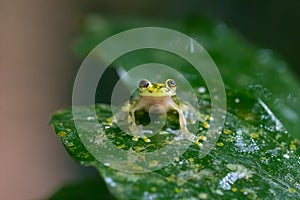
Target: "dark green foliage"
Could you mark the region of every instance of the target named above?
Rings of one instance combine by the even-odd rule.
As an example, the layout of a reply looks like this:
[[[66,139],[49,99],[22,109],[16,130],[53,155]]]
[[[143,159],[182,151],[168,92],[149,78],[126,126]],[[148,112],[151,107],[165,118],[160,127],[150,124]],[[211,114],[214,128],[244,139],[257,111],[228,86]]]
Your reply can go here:
[[[300,109],[299,105],[300,93],[299,84],[288,71],[285,63],[273,55],[270,50],[259,50],[243,41],[237,34],[233,33],[223,24],[215,24],[202,19],[190,19],[168,27],[181,31],[193,37],[202,44],[211,55],[221,72],[223,80],[228,88],[227,93],[227,113],[226,122],[219,139],[216,145],[208,155],[203,158],[199,158],[199,147],[191,145],[186,152],[169,166],[149,173],[137,174],[124,173],[105,166],[91,155],[82,143],[75,127],[71,109],[62,110],[57,112],[52,116],[51,123],[70,155],[81,165],[96,167],[106,183],[110,193],[118,199],[300,199],[300,156],[299,141],[290,136],[299,137],[300,123],[299,118]],[[114,20],[108,20],[95,16],[88,18],[82,37],[76,43],[77,54],[84,57],[95,45],[111,35],[130,28],[151,25],[166,27],[163,23],[128,21],[118,22],[117,26]],[[139,64],[150,62],[157,62],[161,59],[168,62],[186,76],[196,91],[198,87],[204,83],[193,76],[193,72],[183,60],[175,59],[172,55],[151,50],[145,52],[134,52],[118,59],[113,66],[117,68],[122,66],[126,71]],[[130,137],[115,127],[104,128],[106,121],[111,115],[110,105],[102,104],[96,105],[97,116],[103,131],[116,145],[121,145],[124,150],[137,146],[142,147],[148,145],[141,141],[137,143],[133,142]],[[89,187],[95,192],[88,192],[83,199],[99,199],[101,188],[97,194],[96,188],[84,184],[80,187]],[[200,98],[202,106],[201,113],[208,112],[209,102],[204,93]],[[159,138],[152,141],[152,146],[148,150],[159,148],[167,138]],[[64,193],[74,193],[65,189],[61,194],[57,193],[53,199]],[[91,108],[87,106],[82,108],[83,112]],[[79,120],[88,122],[85,117]],[[170,126],[175,125],[171,120]]]

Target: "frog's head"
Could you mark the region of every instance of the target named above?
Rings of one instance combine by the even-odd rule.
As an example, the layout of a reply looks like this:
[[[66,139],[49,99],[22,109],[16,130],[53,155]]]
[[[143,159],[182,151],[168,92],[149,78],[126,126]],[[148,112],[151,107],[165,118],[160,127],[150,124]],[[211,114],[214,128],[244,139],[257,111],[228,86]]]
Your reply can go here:
[[[148,80],[144,79],[145,80],[141,80],[139,84],[139,95],[142,96],[162,97],[168,96],[172,96],[176,95],[176,83],[175,81],[171,79],[168,79],[164,82],[166,83],[152,83]]]

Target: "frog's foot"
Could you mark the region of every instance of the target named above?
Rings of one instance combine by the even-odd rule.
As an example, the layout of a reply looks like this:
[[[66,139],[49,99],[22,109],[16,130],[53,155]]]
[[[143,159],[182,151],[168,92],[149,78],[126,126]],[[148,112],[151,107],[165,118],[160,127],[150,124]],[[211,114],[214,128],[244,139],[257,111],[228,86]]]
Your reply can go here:
[[[203,146],[201,142],[197,141],[198,142],[193,141],[198,147],[202,147]]]
[[[152,141],[150,139],[146,137],[142,137],[143,140],[148,143]]]
[[[193,142],[200,147],[201,147],[204,145],[201,143],[207,140],[207,137],[203,135],[199,136],[196,136],[194,135],[190,138],[186,138]]]
[[[151,140],[142,133],[136,125],[130,127],[130,131],[133,136],[132,140],[134,141],[138,141],[139,138],[141,138],[146,142],[151,142]]]
[[[200,141],[199,139],[196,138],[198,137],[192,139],[188,139],[199,147],[202,147],[203,145]]]
[[[202,146],[202,142],[201,144],[200,140],[204,141],[199,137],[198,137],[195,135],[191,133],[187,130],[185,129],[183,129],[180,131],[183,137],[188,140],[194,143],[198,146],[200,147]]]
[[[111,126],[113,124],[114,120],[114,118],[112,117],[110,117],[106,119],[106,124]]]
[[[133,136],[132,139],[134,141],[138,141],[139,138],[142,138],[145,142],[149,143],[147,142],[151,142],[152,141],[148,138],[144,136],[143,137]]]
[[[129,115],[128,118],[128,126],[129,130],[133,136],[132,140],[134,141],[138,141],[139,138],[141,138],[146,142],[150,142],[151,140],[145,136],[136,124],[135,122],[134,115]]]

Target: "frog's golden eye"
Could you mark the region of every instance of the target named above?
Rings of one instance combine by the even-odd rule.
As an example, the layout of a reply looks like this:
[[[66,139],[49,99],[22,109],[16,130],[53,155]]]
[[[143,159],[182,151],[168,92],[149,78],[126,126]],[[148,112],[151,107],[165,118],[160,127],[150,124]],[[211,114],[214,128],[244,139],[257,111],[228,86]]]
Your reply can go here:
[[[176,82],[174,80],[170,79],[169,78],[166,82],[166,83],[168,86],[169,87],[176,87]]]
[[[151,82],[147,80],[143,79],[145,80],[141,80],[139,83],[139,87],[142,88],[148,88],[151,84]]]

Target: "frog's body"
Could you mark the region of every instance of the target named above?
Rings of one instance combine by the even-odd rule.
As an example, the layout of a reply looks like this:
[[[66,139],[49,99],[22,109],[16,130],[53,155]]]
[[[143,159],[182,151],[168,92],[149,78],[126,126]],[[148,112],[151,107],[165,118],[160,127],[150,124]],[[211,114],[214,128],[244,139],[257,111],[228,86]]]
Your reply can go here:
[[[136,124],[135,115],[136,110],[144,110],[148,112],[160,114],[161,113],[166,113],[170,110],[175,110],[178,114],[181,134],[186,138],[198,144],[198,140],[195,135],[189,132],[187,128],[187,124],[186,119],[183,113],[183,107],[188,106],[179,101],[176,95],[176,83],[172,79],[168,79],[163,83],[152,83],[148,80],[144,80],[140,81],[139,86],[139,93],[138,97],[130,100],[125,106],[129,112],[128,120],[129,124],[129,129],[132,133],[134,135],[133,140],[137,141],[139,138],[143,138],[145,142],[150,142],[150,139],[145,136],[139,129]]]

